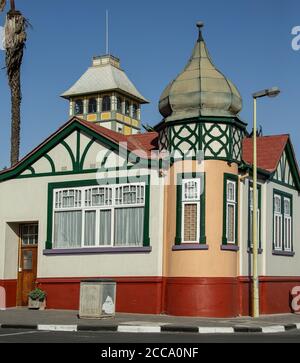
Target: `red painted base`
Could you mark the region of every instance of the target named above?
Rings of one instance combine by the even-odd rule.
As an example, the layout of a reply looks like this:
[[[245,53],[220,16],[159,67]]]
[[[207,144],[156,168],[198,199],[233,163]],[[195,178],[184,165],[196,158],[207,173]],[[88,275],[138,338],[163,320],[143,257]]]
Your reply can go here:
[[[251,315],[251,294],[252,286],[251,281],[248,277],[228,278],[181,278],[145,277],[118,277],[113,279],[117,282],[117,303],[116,308],[117,312],[152,314],[166,313],[171,315],[184,316],[222,317],[247,316]],[[293,287],[300,286],[300,277],[260,277],[260,310],[261,314],[291,313],[291,291]],[[67,309],[78,310],[79,306],[80,278],[53,278],[49,279],[38,279],[39,287],[47,291],[47,307],[51,309]],[[0,280],[0,286],[4,287],[6,291],[7,307],[12,307],[16,305],[17,280]]]
[[[6,307],[14,307],[16,306],[17,292],[17,280],[0,280],[0,287],[3,287],[5,290],[5,303]]]

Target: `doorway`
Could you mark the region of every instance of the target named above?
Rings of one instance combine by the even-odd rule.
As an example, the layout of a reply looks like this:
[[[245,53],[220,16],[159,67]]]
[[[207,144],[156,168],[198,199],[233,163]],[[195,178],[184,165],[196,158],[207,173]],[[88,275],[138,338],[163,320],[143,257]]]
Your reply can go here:
[[[37,276],[37,263],[38,241],[38,223],[26,223],[20,224],[19,231],[19,253],[18,276],[17,303],[17,306],[28,306],[28,296],[29,292],[35,288],[35,284]]]

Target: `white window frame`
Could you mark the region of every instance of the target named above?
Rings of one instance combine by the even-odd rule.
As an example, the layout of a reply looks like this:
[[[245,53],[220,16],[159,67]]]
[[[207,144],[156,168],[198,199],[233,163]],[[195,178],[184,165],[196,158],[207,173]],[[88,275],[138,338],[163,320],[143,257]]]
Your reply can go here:
[[[283,230],[282,225],[283,227],[282,218],[282,199],[281,195],[277,194],[274,194],[274,202],[273,200],[274,206],[274,223],[273,221],[274,227],[274,249],[277,251],[282,251],[283,243]],[[276,199],[279,201],[280,205],[280,211],[276,211]]]
[[[237,182],[232,180],[227,180],[226,187],[226,232],[227,244],[236,244],[236,226],[237,220],[236,215],[237,215],[236,211],[237,205]],[[229,211],[229,206],[233,206],[234,208],[234,224],[233,229],[234,233],[234,237],[233,241],[229,240],[228,236],[228,232],[229,228],[228,229],[229,217],[228,209]],[[229,184],[232,184],[234,187],[234,198],[230,199],[228,195],[228,188]]]
[[[253,231],[253,186],[250,186],[249,204],[250,206],[250,216],[252,216],[252,221],[250,218],[249,221],[249,236],[250,248],[253,248],[253,235],[252,237]],[[261,207],[258,203],[257,208],[257,240],[260,248],[261,240],[261,221],[260,219],[261,211],[260,209]],[[259,194],[261,191],[258,187],[257,189],[257,200],[259,200]],[[252,199],[251,197],[252,194]]]
[[[145,182],[139,183],[118,184],[110,185],[96,185],[85,187],[60,188],[54,189],[52,199],[53,197],[52,232],[52,240],[53,246],[58,242],[54,240],[55,218],[55,213],[58,212],[81,211],[82,215],[81,248],[94,248],[121,247],[119,246],[115,246],[114,235],[115,209],[128,208],[145,208],[146,189]],[[111,239],[108,244],[102,245],[99,244],[100,234],[100,211],[102,210],[111,211]],[[88,211],[96,211],[95,244],[91,246],[86,246],[84,237],[85,235],[85,213]],[[90,205],[86,205],[86,192],[91,191],[97,188],[105,188],[105,190],[111,190],[111,203],[102,205],[93,205],[92,200],[92,195],[91,193]],[[68,207],[63,207],[61,202],[61,206],[58,205],[56,198],[57,194],[66,191],[72,191],[81,193],[80,206]],[[130,189],[133,187],[139,188],[139,202],[133,203],[124,203],[123,194],[121,199],[121,203],[116,203],[116,191],[125,187],[129,187]],[[55,248],[60,249],[60,246]]]
[[[283,235],[284,251],[291,252],[292,250],[292,203],[290,198],[284,197],[284,204],[283,217],[284,222]],[[287,213],[285,209],[285,202],[288,201],[289,203],[289,212]]]
[[[199,243],[200,239],[200,216],[201,210],[200,206],[201,190],[201,179],[199,178],[187,178],[182,180],[182,220],[181,224],[182,238],[182,243]],[[194,241],[189,240],[185,240],[184,236],[185,218],[185,205],[196,205],[197,207],[197,221],[196,240]],[[186,196],[185,193],[185,188],[190,182],[194,182],[196,183],[196,187],[197,193],[194,197]]]

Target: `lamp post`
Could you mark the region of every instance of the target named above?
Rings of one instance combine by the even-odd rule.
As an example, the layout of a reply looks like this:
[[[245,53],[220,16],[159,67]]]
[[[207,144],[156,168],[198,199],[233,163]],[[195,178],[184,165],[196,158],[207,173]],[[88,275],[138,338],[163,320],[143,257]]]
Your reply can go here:
[[[280,93],[280,89],[276,87],[271,88],[262,91],[256,92],[252,95],[253,99],[253,214],[252,223],[253,257],[253,317],[259,317],[259,289],[258,266],[258,253],[257,218],[258,201],[257,196],[257,98],[261,98],[266,96],[271,97],[276,97]]]

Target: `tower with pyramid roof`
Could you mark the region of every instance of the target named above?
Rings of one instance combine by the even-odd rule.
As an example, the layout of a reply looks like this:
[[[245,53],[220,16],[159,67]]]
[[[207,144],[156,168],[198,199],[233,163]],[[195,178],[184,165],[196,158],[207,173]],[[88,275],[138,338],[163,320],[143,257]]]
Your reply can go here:
[[[91,122],[97,123],[114,131],[127,135],[139,133],[141,128],[141,105],[148,102],[141,94],[130,80],[126,74],[121,68],[119,59],[111,55],[98,56],[93,58],[92,65],[80,78],[76,83],[60,96],[70,101],[70,117],[77,116]]]

